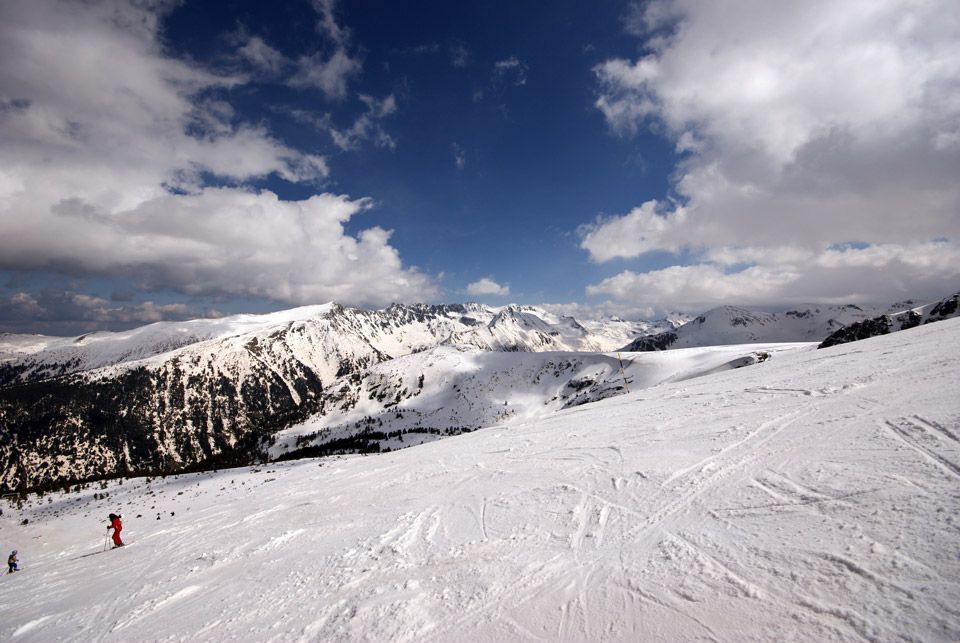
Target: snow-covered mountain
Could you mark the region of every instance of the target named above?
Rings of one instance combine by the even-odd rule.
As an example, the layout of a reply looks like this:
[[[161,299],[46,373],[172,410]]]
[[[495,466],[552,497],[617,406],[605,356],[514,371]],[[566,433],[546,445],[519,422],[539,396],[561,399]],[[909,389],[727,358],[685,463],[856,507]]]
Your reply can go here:
[[[661,353],[608,354],[598,353],[508,353],[486,352],[467,346],[444,346],[384,362],[337,380],[321,394],[323,412],[276,435],[269,453],[274,457],[330,454],[339,452],[393,450],[492,425],[528,421],[564,409],[670,381],[686,379],[763,362],[778,353],[808,348],[810,344],[774,344],[683,349]]]
[[[869,319],[854,323],[833,333],[822,342],[819,347],[824,348],[915,327],[920,325],[960,316],[960,292],[953,295],[942,300],[928,305],[908,308],[895,308],[893,312]]]
[[[0,385],[37,380],[139,360],[169,352],[195,343],[261,331],[291,323],[327,315],[332,309],[331,305],[303,307],[264,315],[238,315],[216,319],[201,319],[179,322],[158,322],[122,332],[95,332],[76,337],[55,337],[39,335],[0,334]]]
[[[463,344],[494,351],[612,350],[640,332],[660,330],[670,324],[614,320],[585,324],[529,307],[491,308],[474,304],[437,306],[397,305],[373,312],[330,304],[263,315],[242,315],[224,319],[155,324],[123,333],[97,333],[71,339],[5,335],[0,342],[0,438],[11,447],[0,452],[0,488],[45,485],[139,472],[183,470],[202,464],[248,462],[256,455],[262,438],[325,410],[326,390],[334,381],[391,359],[445,345]]]
[[[648,351],[705,346],[767,342],[804,342],[821,341],[830,334],[853,323],[874,317],[882,312],[880,308],[869,306],[847,305],[808,305],[780,312],[766,312],[731,306],[720,306],[704,313],[674,330],[639,337],[620,350],[627,351]]]
[[[31,496],[21,510],[5,503],[0,520],[0,542],[18,551],[23,569],[0,582],[0,639],[18,642],[128,640],[201,641],[246,640],[493,641],[513,640],[602,641],[960,641],[960,495],[960,403],[955,354],[960,342],[960,320],[953,319],[850,345],[780,354],[760,365],[662,385],[521,422],[374,457],[353,456],[94,485],[77,493]],[[127,547],[103,553],[106,514],[123,512]]]
[[[612,351],[638,335],[656,333],[673,328],[678,323],[665,320],[656,322],[613,319],[581,322],[572,317],[557,316],[535,307],[512,305],[500,308],[476,304],[430,305],[395,305],[383,310],[367,310],[327,304],[258,315],[248,314],[180,322],[160,322],[123,332],[96,332],[73,338],[32,335],[0,334],[0,385],[33,381],[115,365],[129,363],[164,354],[198,343],[250,335],[264,337],[295,326],[306,329],[304,335],[309,337],[330,336],[336,344],[342,338],[367,344],[370,355],[400,356],[442,344],[469,344],[486,350],[535,351]]]

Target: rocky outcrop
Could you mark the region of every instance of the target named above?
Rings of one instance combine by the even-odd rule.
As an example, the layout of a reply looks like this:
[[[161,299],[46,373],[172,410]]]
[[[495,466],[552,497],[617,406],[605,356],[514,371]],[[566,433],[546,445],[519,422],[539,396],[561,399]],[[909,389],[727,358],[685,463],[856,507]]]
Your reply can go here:
[[[894,314],[884,315],[852,324],[833,333],[820,344],[817,348],[824,348],[886,334],[897,331],[910,329],[920,325],[934,322],[957,316],[960,305],[960,292],[935,303]]]

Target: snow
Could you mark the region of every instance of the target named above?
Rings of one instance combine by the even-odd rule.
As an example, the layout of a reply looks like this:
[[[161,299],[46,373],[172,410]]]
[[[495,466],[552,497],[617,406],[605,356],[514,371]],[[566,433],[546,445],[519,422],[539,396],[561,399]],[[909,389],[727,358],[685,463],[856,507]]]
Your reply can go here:
[[[510,306],[496,309],[476,304],[443,306],[397,305],[378,311],[348,308],[332,303],[257,315],[248,314],[180,322],[160,322],[122,332],[99,332],[71,338],[30,335],[0,334],[0,369],[10,367],[12,380],[23,382],[85,371],[94,378],[111,377],[125,370],[142,367],[154,368],[178,358],[198,363],[222,362],[223,352],[231,355],[222,366],[235,372],[249,371],[252,357],[244,355],[251,344],[269,352],[276,350],[295,361],[310,364],[325,382],[333,378],[344,361],[377,360],[405,355],[441,344],[468,344],[484,350],[579,351],[613,351],[639,335],[675,328],[672,322],[606,320],[581,323],[571,317],[559,317],[534,307]]]
[[[362,372],[349,374],[331,383],[323,413],[277,433],[269,454],[274,458],[294,449],[300,436],[318,435],[298,446],[327,442],[359,434],[369,426],[380,432],[429,428],[444,430],[449,427],[472,429],[499,423],[504,425],[544,417],[559,410],[624,393],[624,384],[633,391],[670,381],[677,381],[743,366],[787,352],[815,348],[811,343],[705,347],[658,352],[612,354],[563,352],[516,353],[489,352],[466,346],[444,346],[380,363]],[[395,449],[438,438],[418,432],[380,445]]]
[[[74,371],[93,369],[114,364],[139,360],[162,354],[201,342],[247,334],[260,333],[298,321],[314,319],[330,312],[334,304],[324,304],[297,308],[264,314],[244,314],[212,319],[200,319],[178,322],[159,322],[120,332],[94,332],[74,338],[37,335],[0,334],[0,364],[7,363],[13,364],[31,357],[47,364],[75,362]]]
[[[880,309],[875,306],[809,304],[784,311],[774,313],[732,306],[723,306],[712,309],[683,324],[674,331],[666,331],[674,336],[668,347],[672,349],[678,348],[764,342],[804,342],[821,341],[835,331],[851,324],[880,314]],[[636,341],[644,342],[643,336]]]
[[[88,640],[651,640],[954,641],[960,639],[960,407],[956,366],[960,320],[951,320],[832,348],[788,352],[757,365],[657,386],[534,419],[377,456],[302,461],[148,481],[140,479],[34,500],[21,511],[5,506],[0,522],[0,542],[19,551],[24,570],[0,581],[0,639],[21,641]],[[128,547],[101,554],[107,512],[122,510]]]

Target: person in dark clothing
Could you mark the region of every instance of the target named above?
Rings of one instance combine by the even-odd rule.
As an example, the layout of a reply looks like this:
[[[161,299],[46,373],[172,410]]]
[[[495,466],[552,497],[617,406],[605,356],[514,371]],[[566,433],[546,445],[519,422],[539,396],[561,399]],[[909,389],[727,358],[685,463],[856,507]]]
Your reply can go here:
[[[13,573],[18,570],[18,554],[17,550],[13,550],[8,558],[8,573]]]
[[[116,515],[112,513],[108,517],[110,523],[106,530],[114,529],[114,532],[112,536],[114,545],[114,547],[119,547],[124,545],[120,537],[120,534],[122,530],[121,515]]]

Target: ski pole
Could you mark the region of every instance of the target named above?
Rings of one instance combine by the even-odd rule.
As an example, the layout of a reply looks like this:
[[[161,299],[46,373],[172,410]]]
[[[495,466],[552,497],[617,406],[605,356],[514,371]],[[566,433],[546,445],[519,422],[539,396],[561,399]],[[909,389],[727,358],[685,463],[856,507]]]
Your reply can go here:
[[[109,538],[109,528],[105,533],[105,541],[103,551],[106,551],[107,549]]]

